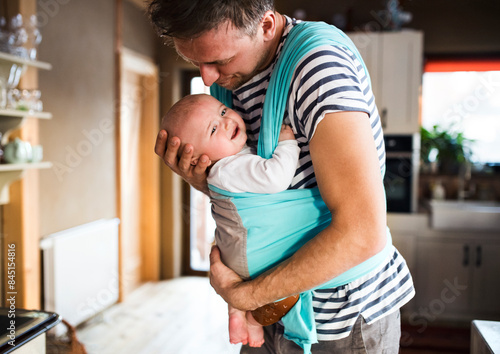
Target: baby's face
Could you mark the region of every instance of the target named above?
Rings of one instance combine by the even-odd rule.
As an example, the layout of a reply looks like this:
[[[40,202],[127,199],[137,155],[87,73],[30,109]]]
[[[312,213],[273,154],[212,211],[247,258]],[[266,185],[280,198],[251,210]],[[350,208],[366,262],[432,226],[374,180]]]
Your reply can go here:
[[[191,143],[194,147],[194,157],[198,157],[205,153],[213,163],[225,157],[233,155],[239,152],[245,144],[247,139],[245,123],[239,115],[233,110],[228,108],[213,97],[207,95],[200,97],[195,107],[183,126],[184,134],[190,137],[184,141]],[[196,163],[197,159],[193,162]]]

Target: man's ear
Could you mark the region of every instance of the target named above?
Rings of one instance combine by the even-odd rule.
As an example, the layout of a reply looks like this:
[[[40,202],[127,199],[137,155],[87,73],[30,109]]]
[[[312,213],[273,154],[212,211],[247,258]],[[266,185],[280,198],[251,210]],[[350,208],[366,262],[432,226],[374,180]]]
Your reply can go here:
[[[276,28],[277,24],[276,13],[270,10],[265,13],[263,18],[261,22],[261,27],[262,25],[264,39],[268,41],[274,39],[274,38],[276,34]]]

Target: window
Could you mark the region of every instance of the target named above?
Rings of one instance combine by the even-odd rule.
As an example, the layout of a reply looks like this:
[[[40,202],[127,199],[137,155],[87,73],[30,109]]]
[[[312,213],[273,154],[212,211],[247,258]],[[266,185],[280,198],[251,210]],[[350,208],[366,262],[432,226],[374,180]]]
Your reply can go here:
[[[211,246],[214,240],[215,222],[211,215],[211,206],[209,197],[186,184],[187,188],[186,198],[189,198],[189,207],[186,218],[189,222],[187,225],[189,230],[188,243],[189,253],[185,254],[186,260],[184,273],[200,275],[208,271],[210,266],[209,257]],[[189,70],[183,72],[183,90],[184,94],[188,94],[209,93],[209,88],[205,86],[200,76],[198,70],[193,71]]]
[[[427,129],[431,129],[436,124],[445,129],[462,131],[466,138],[476,140],[471,146],[473,154],[472,158],[474,163],[483,164],[500,164],[500,60],[494,61],[430,61],[424,70],[422,92],[422,126]]]

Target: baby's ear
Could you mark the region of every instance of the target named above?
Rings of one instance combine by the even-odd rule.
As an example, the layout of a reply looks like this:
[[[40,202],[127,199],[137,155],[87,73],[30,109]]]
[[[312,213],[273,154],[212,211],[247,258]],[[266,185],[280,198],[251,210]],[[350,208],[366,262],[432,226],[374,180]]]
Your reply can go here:
[[[191,164],[192,166],[196,166],[198,162],[199,158],[200,157],[193,157],[191,160]]]

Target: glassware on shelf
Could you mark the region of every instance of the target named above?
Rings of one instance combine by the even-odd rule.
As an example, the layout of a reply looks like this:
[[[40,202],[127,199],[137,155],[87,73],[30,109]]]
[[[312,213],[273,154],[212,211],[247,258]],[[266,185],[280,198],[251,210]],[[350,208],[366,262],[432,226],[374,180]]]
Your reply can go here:
[[[41,99],[41,92],[40,90],[34,89],[35,90],[31,90],[31,93],[29,105],[29,109],[35,112],[42,112],[43,110],[43,103]]]
[[[20,13],[10,18],[0,17],[0,51],[17,56],[26,60],[1,60],[0,65],[0,109],[13,109],[34,112],[43,112],[43,104],[40,98],[42,93],[38,90],[17,89],[21,77],[28,64],[27,61],[33,60],[37,60],[38,47],[42,39],[42,36],[38,27],[37,16],[23,17]]]
[[[12,109],[17,109],[17,102],[19,101],[20,97],[20,92],[19,90],[14,88],[15,89],[9,89],[7,96],[7,108]]]
[[[3,77],[0,77],[0,109],[5,109],[7,105],[7,83]]]
[[[0,18],[0,51],[2,52],[6,52],[6,53],[10,52],[9,45],[8,43],[9,39],[10,32],[7,26],[7,20],[2,15]]]
[[[0,131],[0,163],[4,162],[3,161],[3,157],[4,153],[3,146],[1,140],[2,142],[2,134]]]
[[[10,26],[10,31],[8,40],[9,50],[11,54],[24,58],[28,58],[28,52],[25,45],[28,41],[28,33],[23,23],[23,19],[21,14],[17,14],[11,19]]]
[[[41,100],[41,91],[36,89],[30,90],[25,89],[21,90],[17,89],[12,89],[8,91],[7,100],[7,108],[21,110],[26,111],[39,112],[43,112],[43,104]]]
[[[7,86],[9,88],[14,88],[18,85],[24,69],[22,64],[12,63],[10,68],[10,72],[8,77]]]
[[[38,28],[37,15],[31,15],[27,27],[28,40],[27,47],[28,55],[29,59],[33,60],[37,60],[37,52],[39,44],[41,43],[42,37],[40,30]]]
[[[5,17],[0,17],[0,51],[12,54],[30,60],[36,60],[37,58],[38,47],[42,39],[42,36],[38,26],[37,15],[32,15],[25,20],[21,14],[17,14],[8,21]]]

